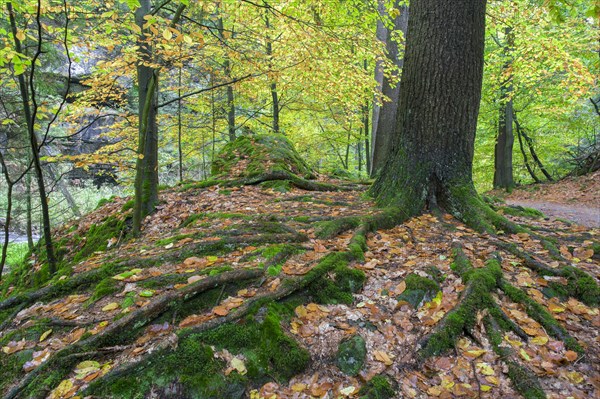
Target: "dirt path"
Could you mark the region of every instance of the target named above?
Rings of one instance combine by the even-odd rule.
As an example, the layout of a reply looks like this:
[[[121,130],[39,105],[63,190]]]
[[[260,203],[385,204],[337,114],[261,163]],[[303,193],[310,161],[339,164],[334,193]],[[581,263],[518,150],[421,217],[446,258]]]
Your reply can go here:
[[[584,226],[594,228],[600,227],[600,207],[586,206],[579,204],[562,204],[553,202],[507,199],[506,202],[510,205],[516,205],[528,207],[540,210],[542,212],[547,216],[556,218],[558,217],[573,221]]]

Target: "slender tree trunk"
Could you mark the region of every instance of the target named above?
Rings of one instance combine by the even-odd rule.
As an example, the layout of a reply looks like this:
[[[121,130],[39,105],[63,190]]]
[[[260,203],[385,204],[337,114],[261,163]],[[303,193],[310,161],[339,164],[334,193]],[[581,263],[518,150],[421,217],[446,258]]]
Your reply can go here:
[[[270,84],[270,88],[272,100],[272,112],[273,116],[272,127],[274,133],[280,133],[279,115],[280,111],[279,100],[277,89],[277,84],[275,80],[272,80]],[[267,9],[265,16],[265,20],[267,32],[266,41],[266,54],[268,59],[269,67],[269,72],[272,72],[272,62],[273,52],[272,41],[269,34],[271,27],[269,20],[268,13],[269,12]]]
[[[158,155],[157,124],[156,120],[157,114],[157,95],[158,75],[152,67],[144,65],[152,61],[152,50],[145,36],[147,30],[144,26],[145,22],[144,16],[151,14],[151,0],[140,0],[140,6],[135,12],[136,23],[141,30],[138,42],[139,61],[137,67],[138,89],[138,157],[136,161],[135,196],[133,215],[133,231],[135,235],[139,234],[143,218],[153,211],[154,207],[158,201],[158,182],[157,163]]]
[[[179,181],[183,183],[183,161],[182,138],[182,106],[181,101],[182,101],[181,97],[182,75],[182,69],[180,66],[178,76],[178,111],[177,116],[178,114],[178,155],[179,177]]]
[[[370,150],[369,135],[369,121],[370,117],[369,112],[369,101],[367,100],[363,106],[362,113],[363,123],[364,141],[366,169],[366,173],[370,173],[371,169],[371,159],[372,155]],[[365,58],[363,65],[364,69],[368,71],[368,63]]]
[[[5,220],[4,229],[4,236],[2,250],[2,255],[0,259],[0,281],[2,280],[2,276],[6,261],[9,242],[9,233],[11,221],[12,207],[12,199],[13,183],[7,179],[7,204]],[[5,176],[7,173],[5,170]]]
[[[25,176],[26,203],[26,231],[28,247],[29,250],[32,251],[34,247],[33,237],[32,214],[32,206],[31,183],[31,176],[29,170]],[[28,164],[31,162],[28,160]]]
[[[520,150],[522,154],[524,162],[525,165],[528,172],[532,178],[536,183],[540,183],[541,182],[539,178],[538,178],[530,164],[528,157],[523,144],[523,140],[522,138],[520,126],[517,121],[516,125],[517,129],[517,133],[519,144]]]
[[[378,12],[380,16],[377,21],[376,32],[376,38],[383,43],[387,43],[388,30],[383,23],[383,19],[386,13],[385,8],[385,0],[377,0],[378,8]],[[372,143],[373,145],[379,119],[379,113],[381,108],[376,98],[373,102],[372,119]],[[375,71],[374,77],[377,84],[377,90],[381,93],[382,88],[384,73],[383,69],[384,63],[380,60],[376,60]],[[372,153],[371,158],[372,160]]]
[[[158,102],[158,92],[159,70],[146,65],[143,61],[150,63],[153,59],[152,49],[145,36],[147,30],[144,26],[146,22],[144,17],[151,13],[151,0],[140,0],[140,7],[135,10],[135,20],[141,31],[138,42],[139,61],[137,67],[139,108],[138,123],[138,157],[136,163],[135,192],[135,201],[133,211],[133,224],[132,229],[134,235],[139,235],[144,217],[153,212],[158,201],[158,128],[157,124]],[[186,6],[182,3],[177,9],[170,24],[171,28],[177,24]]]
[[[351,143],[350,145],[351,139],[351,135],[350,131],[348,131],[346,148],[345,155],[345,165],[344,165],[346,170],[349,170],[349,161],[350,149]]]
[[[494,188],[501,188],[509,190],[514,186],[513,173],[513,146],[514,142],[513,125],[512,74],[510,74],[501,85],[500,90],[500,104],[498,128],[498,134],[495,146],[494,157],[494,177],[493,184]],[[511,54],[513,43],[514,42],[511,28],[505,28],[505,44],[503,50],[504,56],[508,58],[502,69],[502,76],[512,69],[512,58]]]
[[[485,0],[440,1],[436,0],[412,0],[411,5],[411,16],[409,20],[396,127],[389,154],[371,190],[380,205],[396,205],[406,217],[420,213],[427,206],[433,208],[440,206],[461,219],[469,218],[476,195],[472,179],[472,165],[477,119],[481,94],[485,24]]]
[[[65,199],[75,217],[81,217],[81,213],[77,204],[70,192],[68,188],[61,179],[59,175],[51,164],[44,165],[44,169],[47,174],[52,182],[54,182]],[[43,156],[50,156],[51,154],[47,147],[44,147],[40,149]]]
[[[234,90],[232,85],[228,85],[226,88],[227,104],[227,114],[228,130],[229,142],[234,141],[236,137],[236,115],[234,97]],[[225,60],[223,64],[224,75],[228,81],[232,81],[231,70],[231,63],[227,54],[225,56]],[[224,25],[223,18],[221,16],[217,21],[220,39],[224,44],[226,40],[224,29]]]
[[[382,94],[392,101],[386,101],[380,106],[377,112],[373,114],[372,137],[372,148],[371,175],[374,176],[382,166],[390,148],[396,125],[396,120],[398,101],[400,90],[400,83],[393,85],[388,77],[382,76]],[[404,61],[400,54],[398,45],[392,38],[392,33],[386,31],[385,40],[388,57],[401,71]],[[407,6],[396,3],[396,8],[400,9],[400,14],[394,19],[394,30],[399,31],[406,35],[409,17],[409,11]]]
[[[551,175],[550,175],[541,161],[535,150],[533,141],[526,132],[524,128],[520,124],[517,119],[517,114],[513,110],[513,117],[518,129],[519,135],[523,137],[528,146],[529,151],[535,163],[540,169],[548,181],[554,181]]]
[[[35,112],[37,111],[34,102],[34,112],[32,112],[30,101],[30,94],[27,86],[27,82],[33,89],[33,76],[29,76],[29,83],[25,79],[25,74],[19,74],[18,79],[19,87],[23,105],[23,109],[28,131],[28,135],[32,152],[32,157],[33,165],[36,176],[42,211],[43,227],[43,233],[50,274],[56,274],[56,261],[51,234],[51,227],[48,202],[40,158],[40,150],[35,131]],[[8,1],[7,8],[9,16],[11,28],[15,44],[15,49],[18,53],[22,53],[21,43],[17,36],[17,28],[12,4]],[[38,4],[38,17],[41,12],[39,2]],[[40,42],[37,46],[41,46]]]

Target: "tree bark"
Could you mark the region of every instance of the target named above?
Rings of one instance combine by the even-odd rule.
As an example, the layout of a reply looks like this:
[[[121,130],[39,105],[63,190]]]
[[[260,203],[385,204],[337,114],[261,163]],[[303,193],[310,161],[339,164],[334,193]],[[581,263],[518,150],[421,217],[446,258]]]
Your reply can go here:
[[[280,111],[279,100],[276,81],[273,79],[270,84],[270,88],[272,100],[272,112],[273,116],[272,127],[274,133],[280,133],[279,116]],[[265,13],[265,20],[267,32],[266,41],[266,54],[268,59],[269,67],[269,72],[272,72],[272,61],[273,55],[272,40],[269,35],[269,32],[271,28],[270,22],[268,16],[268,9]]]
[[[144,28],[145,22],[144,17],[151,13],[151,0],[140,0],[140,6],[135,12],[136,23],[142,29],[138,42],[139,59],[137,67],[138,89],[138,157],[136,161],[135,194],[135,200],[133,214],[133,234],[139,234],[143,218],[153,211],[154,207],[158,202],[158,156],[157,101],[158,74],[153,68],[144,64],[152,61],[152,50],[144,34],[148,30]]]
[[[41,53],[42,39],[40,18],[41,6],[38,1],[36,15],[38,34],[38,48],[33,60],[31,73],[26,83],[25,74],[20,74],[18,77],[19,88],[22,100],[24,114],[26,121],[28,132],[28,136],[32,152],[32,157],[33,165],[37,180],[42,212],[43,228],[43,233],[47,258],[50,274],[55,274],[57,265],[51,234],[51,227],[48,202],[42,168],[40,158],[40,151],[35,130],[35,122],[37,110],[33,81],[35,64],[38,58]],[[15,17],[12,5],[9,1],[6,5],[10,21],[11,29],[15,44],[15,49],[18,53],[22,53],[21,43],[17,36],[17,30]],[[30,85],[31,93],[28,91],[27,83]]]
[[[485,26],[485,0],[465,0],[446,2],[431,0],[413,0],[411,4],[411,16],[409,20],[396,128],[389,154],[371,190],[379,205],[398,205],[408,217],[420,213],[424,207],[440,205],[454,215],[462,217],[462,213],[468,211],[470,198],[478,198],[472,180],[472,166],[475,133],[481,93]]]
[[[153,62],[152,48],[145,35],[148,28],[144,28],[145,16],[151,14],[151,0],[140,0],[140,7],[135,10],[135,20],[141,31],[138,41],[139,62],[137,66],[139,110],[138,121],[138,144],[136,166],[135,189],[135,199],[133,211],[133,224],[132,229],[134,235],[139,235],[143,218],[153,212],[158,200],[158,128],[157,124],[158,104],[158,90],[159,70],[145,64]],[[177,24],[185,7],[183,2],[177,9],[170,25],[172,27]]]
[[[501,188],[509,190],[514,186],[513,173],[513,147],[514,143],[513,124],[512,75],[511,72],[502,83],[500,89],[500,105],[498,127],[498,134],[495,146],[494,157],[494,175],[493,184],[494,188]],[[502,75],[511,70],[512,68],[511,50],[514,42],[511,28],[505,28],[505,44],[503,48],[504,56],[508,58],[502,69]]]
[[[230,143],[236,139],[236,116],[234,98],[234,91],[232,85],[228,85],[226,89],[227,103],[227,112],[228,132],[228,136]],[[231,72],[231,64],[228,56],[226,53],[225,58],[223,65],[224,74],[228,81],[232,81]],[[218,27],[220,40],[225,44],[226,38],[224,32],[224,24],[223,19],[221,16],[218,20]]]
[[[391,144],[392,137],[395,131],[398,102],[400,90],[400,83],[392,85],[391,80],[380,72],[376,72],[376,79],[379,73],[381,77],[381,89],[384,96],[390,99],[390,101],[385,101],[381,106],[374,104],[372,131],[372,158],[370,172],[373,177],[382,166]],[[383,26],[385,33],[383,36],[389,59],[401,70],[405,61],[400,57],[398,44],[391,38],[392,34]],[[400,31],[406,36],[409,16],[409,11],[407,6],[402,6],[396,3],[396,8],[400,10],[400,14],[394,19],[394,31]],[[380,65],[378,69],[382,69]]]

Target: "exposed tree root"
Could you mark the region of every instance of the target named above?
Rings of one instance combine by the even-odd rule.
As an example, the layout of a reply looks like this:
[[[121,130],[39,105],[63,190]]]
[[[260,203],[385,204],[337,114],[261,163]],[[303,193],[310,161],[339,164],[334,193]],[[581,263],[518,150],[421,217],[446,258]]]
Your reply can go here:
[[[188,256],[197,256],[211,254],[246,246],[266,243],[270,244],[303,242],[308,239],[306,235],[293,231],[293,232],[268,235],[241,236],[225,237],[218,241],[192,243],[177,249],[159,255],[142,258],[132,257],[120,260],[108,267],[102,267],[86,272],[81,273],[66,279],[56,281],[38,290],[13,296],[0,302],[0,310],[9,309],[16,306],[30,304],[40,300],[51,298],[60,294],[70,293],[98,282],[103,279],[114,275],[128,268],[142,264],[149,265],[181,260]]]
[[[511,330],[524,340],[528,339],[527,334],[501,310],[491,293],[501,289],[510,300],[522,304],[529,316],[541,324],[550,335],[565,342],[566,347],[581,353],[582,349],[577,342],[545,309],[521,290],[511,285],[504,279],[499,259],[495,258],[489,259],[484,268],[474,269],[460,248],[454,248],[454,261],[451,267],[465,282],[466,286],[457,305],[437,324],[433,331],[422,339],[419,344],[418,355],[420,360],[441,354],[454,347],[458,338],[473,329],[477,322],[477,314],[484,314],[486,331],[494,349],[508,366],[510,377],[517,391],[527,398],[545,398],[545,394],[532,372],[518,362],[511,350],[502,345],[502,331]]]
[[[131,362],[122,365],[112,370],[104,376],[97,379],[90,387],[90,388],[127,374],[146,362],[151,358],[176,346],[176,342],[186,337],[213,329],[228,323],[234,322],[246,316],[260,307],[273,301],[281,300],[306,288],[318,279],[323,278],[326,274],[331,272],[342,263],[347,264],[352,260],[352,256],[346,252],[335,252],[329,254],[322,259],[317,266],[304,276],[287,280],[282,283],[277,290],[259,295],[249,300],[224,317],[214,318],[195,326],[190,327],[182,330],[175,337],[170,339],[169,342],[162,342],[152,351]]]
[[[256,176],[230,181],[224,184],[226,186],[255,185],[269,181],[287,180],[293,185],[298,188],[309,191],[356,191],[356,187],[341,186],[307,180],[296,175],[285,171],[273,171],[268,173],[262,174]]]
[[[179,290],[170,292],[163,295],[156,300],[116,321],[96,335],[70,345],[54,353],[50,358],[28,374],[3,397],[7,399],[15,398],[23,389],[46,371],[59,366],[63,368],[67,367],[67,357],[74,358],[79,357],[74,355],[80,352],[88,352],[104,345],[112,343],[117,337],[125,332],[138,329],[146,325],[160,315],[174,308],[183,301],[187,301],[208,290],[233,281],[256,279],[263,275],[263,271],[259,269],[243,269],[221,274],[201,280]]]
[[[499,355],[502,360],[508,367],[508,374],[515,389],[526,399],[545,399],[546,395],[534,373],[520,362],[512,349],[508,346],[503,344],[502,332],[503,330],[497,322],[495,318],[487,314],[483,320],[487,336],[494,351]]]

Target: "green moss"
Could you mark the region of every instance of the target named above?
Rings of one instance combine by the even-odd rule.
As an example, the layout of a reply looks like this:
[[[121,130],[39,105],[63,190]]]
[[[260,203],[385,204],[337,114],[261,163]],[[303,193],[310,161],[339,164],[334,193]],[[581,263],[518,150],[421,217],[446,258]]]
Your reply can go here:
[[[573,266],[567,266],[563,268],[564,272],[567,277],[568,283],[565,289],[568,295],[578,299],[590,306],[597,306],[600,302],[600,289],[594,277],[579,269]],[[557,288],[556,284],[554,287]]]
[[[358,217],[350,216],[352,217],[344,217],[335,219],[331,221],[323,222],[319,224],[315,232],[316,237],[322,239],[331,238],[336,236],[343,232],[354,229],[360,225],[361,219]]]
[[[89,303],[93,303],[102,298],[109,295],[113,294],[119,290],[117,283],[113,278],[105,278],[98,283],[95,288],[94,292],[89,300]]]
[[[121,209],[122,212],[125,212],[133,208],[135,204],[135,199],[131,199],[124,203],[124,204]]]
[[[352,303],[353,299],[352,293],[357,292],[363,285],[366,278],[365,274],[360,270],[348,267],[352,254],[336,252],[326,255],[317,266],[310,271],[305,277],[313,282],[307,288],[308,295],[315,301],[319,303],[331,304],[342,303],[348,304]],[[312,278],[313,274],[321,275],[323,270],[328,270],[328,278]]]
[[[103,198],[99,200],[95,208],[95,210],[96,210],[105,205],[113,201],[116,197],[114,195],[108,198]]]
[[[336,364],[342,372],[350,376],[356,376],[363,367],[365,362],[367,351],[365,340],[360,335],[356,334],[340,343],[336,356]]]
[[[431,334],[423,344],[418,354],[423,358],[439,355],[454,347],[457,340],[464,332],[472,329],[476,322],[476,315],[479,310],[495,306],[495,302],[490,293],[497,287],[502,276],[502,272],[498,260],[492,259],[487,262],[485,268],[468,270],[462,277],[464,281],[471,287],[464,293],[458,306],[448,313],[440,323],[438,328]]]
[[[429,301],[435,297],[440,290],[439,284],[434,280],[411,273],[405,278],[406,287],[405,291],[397,297],[397,301],[405,301],[411,304],[414,308],[418,308],[423,301]]]
[[[524,217],[536,219],[544,218],[545,216],[543,213],[536,209],[526,207],[518,206],[507,206],[502,208],[503,213],[508,215]]]
[[[291,219],[293,220],[302,223],[310,223],[311,219],[311,217],[309,216],[296,216]]]
[[[524,306],[526,311],[529,316],[541,324],[545,328],[548,333],[558,339],[563,340],[567,348],[575,351],[581,354],[583,350],[576,340],[570,336],[568,332],[564,328],[544,307],[529,297],[527,293],[520,289],[515,287],[504,281],[502,281],[500,286],[503,292],[514,302],[520,303]]]
[[[87,258],[95,252],[106,250],[109,239],[119,239],[126,229],[126,224],[124,220],[121,220],[113,216],[109,216],[100,224],[91,226],[86,234],[85,243],[77,253],[73,257],[73,262],[78,262]]]
[[[228,175],[234,172],[242,177],[251,177],[271,172],[283,171],[305,177],[311,177],[313,173],[294,148],[293,144],[284,136],[279,134],[271,135],[241,136],[235,140],[225,145],[213,162],[211,171],[213,175]],[[243,162],[243,168],[235,169],[239,162]]]
[[[192,233],[188,234],[178,234],[173,236],[158,240],[155,243],[155,245],[160,246],[165,246],[179,241],[186,238],[192,238],[197,237],[199,236],[195,233]]]
[[[208,180],[196,182],[186,182],[182,183],[178,189],[179,192],[182,192],[190,190],[207,188],[221,184],[225,181],[222,180],[214,179],[210,179]]]
[[[391,384],[388,378],[382,375],[377,375],[364,385],[359,392],[360,399],[388,399],[393,397],[396,393]]]
[[[248,377],[259,381],[264,379],[268,376],[272,376],[277,380],[288,380],[305,369],[309,361],[309,355],[307,351],[299,346],[296,341],[285,334],[281,326],[281,320],[276,308],[268,306],[264,314],[264,318],[257,321],[258,317],[253,318],[249,317],[240,323],[223,325],[215,329],[198,335],[199,339],[206,344],[215,346],[219,348],[227,348],[230,352],[244,354],[247,359]]]
[[[273,181],[267,181],[260,184],[262,188],[263,187],[277,192],[284,193],[290,192],[292,188],[292,184],[287,180],[275,180]]]

